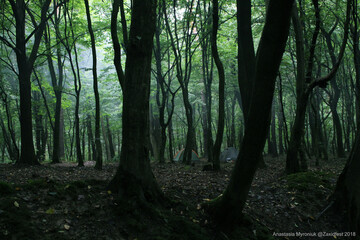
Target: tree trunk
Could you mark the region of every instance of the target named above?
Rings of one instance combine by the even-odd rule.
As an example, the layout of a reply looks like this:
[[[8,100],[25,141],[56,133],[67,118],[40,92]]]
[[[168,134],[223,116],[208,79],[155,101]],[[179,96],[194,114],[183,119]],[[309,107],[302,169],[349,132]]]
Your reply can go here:
[[[115,156],[115,153],[113,139],[112,134],[109,123],[109,116],[106,116],[106,122],[107,134],[109,146],[110,156],[112,160]]]
[[[92,69],[93,75],[93,86],[95,98],[95,134],[96,156],[96,162],[95,169],[102,170],[103,161],[102,156],[102,149],[100,135],[100,101],[98,89],[97,65],[97,59],[96,50],[95,39],[92,27],[88,0],[84,0],[86,11],[88,27],[89,32],[91,41],[92,51],[92,55],[93,65]]]
[[[355,143],[352,149],[351,153],[343,170],[338,179],[335,191],[333,196],[335,201],[335,209],[341,213],[344,208],[346,211],[348,231],[355,231],[359,236],[360,232],[360,136],[359,125],[358,127]]]
[[[271,108],[275,85],[275,82],[282,56],[284,51],[289,30],[291,10],[293,5],[293,1],[285,0],[270,0],[264,28],[258,49],[254,79],[254,89],[244,137],[238,157],[229,184],[221,197],[209,204],[209,210],[214,216],[216,221],[220,223],[224,226],[232,225],[241,219],[242,213],[252,181],[260,160],[260,156],[263,150],[265,142],[269,129]]]
[[[275,106],[275,101],[273,101],[272,109],[271,114],[271,137],[272,153],[272,157],[278,157],[277,143],[276,138],[276,126],[275,121],[276,123]]]
[[[31,75],[45,26],[47,12],[51,1],[47,0],[42,4],[41,13],[41,21],[38,26],[34,31],[34,38],[32,48],[29,57],[27,54],[29,51],[26,46],[27,42],[26,31],[26,21],[25,12],[26,4],[24,0],[17,0],[19,1],[9,0],[16,21],[15,25],[16,29],[16,42],[13,48],[15,50],[18,69],[18,74],[20,98],[20,116],[21,138],[21,146],[20,159],[15,163],[20,164],[38,165],[39,163],[36,157],[35,152],[33,138],[31,92]]]
[[[225,117],[225,75],[224,68],[219,55],[217,47],[217,35],[219,24],[219,17],[218,10],[219,12],[218,0],[213,0],[213,27],[212,32],[211,43],[212,55],[218,70],[219,80],[219,95],[218,122],[216,138],[215,143],[213,149],[213,170],[220,170],[220,154],[223,137]]]
[[[120,197],[127,199],[132,198],[140,202],[145,202],[150,201],[159,203],[163,199],[163,195],[159,187],[151,170],[149,159],[149,105],[150,87],[151,59],[156,16],[156,1],[150,0],[134,0],[133,4],[130,31],[129,42],[125,71],[124,93],[123,98],[123,110],[122,125],[123,129],[122,136],[122,146],[119,166],[116,174],[109,185],[109,189],[120,194]]]

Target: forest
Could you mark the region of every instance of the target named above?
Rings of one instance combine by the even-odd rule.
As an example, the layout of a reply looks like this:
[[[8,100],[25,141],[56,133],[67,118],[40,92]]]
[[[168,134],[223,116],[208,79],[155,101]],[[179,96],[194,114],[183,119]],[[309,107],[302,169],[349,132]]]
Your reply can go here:
[[[360,232],[360,6],[357,0],[172,0],[0,0],[0,239],[231,239],[358,239]]]

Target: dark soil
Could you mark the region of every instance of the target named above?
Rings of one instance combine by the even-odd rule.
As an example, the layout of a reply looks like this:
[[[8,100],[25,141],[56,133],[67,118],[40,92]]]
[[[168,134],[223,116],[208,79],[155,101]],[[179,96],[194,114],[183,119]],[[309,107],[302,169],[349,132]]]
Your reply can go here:
[[[285,159],[281,158],[266,158],[267,168],[258,170],[251,189],[245,210],[244,225],[230,232],[225,232],[217,228],[201,207],[201,204],[220,195],[228,183],[234,163],[223,164],[220,172],[202,171],[202,167],[206,162],[193,166],[169,163],[163,165],[152,163],[154,173],[161,188],[173,204],[166,209],[138,207],[131,202],[124,202],[111,192],[106,190],[107,183],[115,173],[117,167],[115,163],[105,164],[103,171],[94,170],[92,162],[87,162],[85,167],[79,168],[73,163],[67,163],[20,168],[10,164],[0,164],[0,239],[200,239],[278,239],[280,234],[331,232],[343,232],[345,228],[342,218],[333,214],[331,210],[323,211],[331,202],[330,197],[335,186],[337,178],[345,163],[345,159],[333,159],[323,163],[321,168],[310,167],[309,172],[286,176],[283,173]],[[315,239],[307,236],[301,239]],[[288,240],[293,237],[283,237]]]

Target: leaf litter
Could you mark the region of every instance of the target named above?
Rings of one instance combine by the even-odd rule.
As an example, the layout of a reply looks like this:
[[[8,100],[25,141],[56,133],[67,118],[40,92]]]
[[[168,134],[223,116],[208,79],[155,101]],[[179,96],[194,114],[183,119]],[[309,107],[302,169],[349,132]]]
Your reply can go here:
[[[64,239],[85,239],[86,237],[108,239],[142,239],[137,230],[129,229],[127,225],[121,224],[122,219],[115,215],[112,207],[118,204],[111,192],[106,190],[106,185],[116,172],[117,164],[105,164],[102,171],[95,170],[92,165],[80,168],[73,163],[63,163],[22,168],[11,165],[0,164],[0,180],[11,185],[15,191],[9,195],[0,195],[0,201],[10,197],[15,208],[26,207],[37,232],[50,239],[54,237]],[[299,186],[289,186],[289,179],[283,173],[285,158],[266,158],[267,168],[258,170],[253,182],[244,211],[251,219],[267,228],[269,232],[288,232],[339,231],[339,223],[343,220],[326,213],[319,219],[315,218],[328,204],[328,198],[334,188],[337,177],[345,163],[337,159],[330,160],[320,169],[313,167],[308,171],[315,176],[320,170],[331,174],[321,176],[326,178],[321,184],[317,183],[302,186],[300,181]],[[234,164],[232,163],[223,164],[219,172],[202,171],[202,164],[191,167],[180,164],[168,163],[164,164],[152,163],[153,172],[163,192],[174,201],[184,203],[171,208],[172,214],[188,219],[193,223],[205,228],[211,228],[210,220],[201,206],[204,201],[208,201],[222,194],[228,183]],[[11,229],[0,227],[0,236],[11,237]],[[0,223],[6,209],[0,205]],[[168,224],[169,220],[164,217],[164,223]],[[251,231],[257,233],[256,229]]]

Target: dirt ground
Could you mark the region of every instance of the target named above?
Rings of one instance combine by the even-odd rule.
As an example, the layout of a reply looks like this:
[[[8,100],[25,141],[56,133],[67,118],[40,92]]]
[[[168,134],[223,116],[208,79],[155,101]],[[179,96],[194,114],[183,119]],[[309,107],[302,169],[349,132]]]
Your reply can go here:
[[[161,164],[153,163],[152,168],[162,190],[176,204],[165,211],[157,211],[162,217],[155,220],[145,216],[149,216],[148,210],[138,208],[130,203],[123,203],[112,193],[106,190],[106,185],[116,171],[116,163],[105,164],[102,171],[94,170],[94,162],[87,162],[85,167],[79,169],[75,163],[47,164],[31,167],[21,168],[8,164],[0,164],[0,239],[292,239],[291,234],[309,234],[301,239],[316,239],[309,237],[314,233],[344,233],[343,219],[329,211],[324,211],[331,202],[330,198],[338,176],[345,163],[346,159],[331,159],[326,162],[321,162],[322,167],[314,167],[312,161],[308,172],[285,177],[284,170],[285,158],[265,158],[267,168],[259,169],[254,180],[244,212],[247,219],[246,230],[233,233],[219,232],[200,205],[220,195],[228,183],[234,163],[224,163],[220,172],[202,171],[205,162],[193,166],[171,163]],[[284,233],[291,237],[278,237]]]

